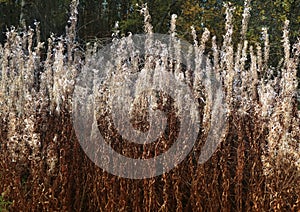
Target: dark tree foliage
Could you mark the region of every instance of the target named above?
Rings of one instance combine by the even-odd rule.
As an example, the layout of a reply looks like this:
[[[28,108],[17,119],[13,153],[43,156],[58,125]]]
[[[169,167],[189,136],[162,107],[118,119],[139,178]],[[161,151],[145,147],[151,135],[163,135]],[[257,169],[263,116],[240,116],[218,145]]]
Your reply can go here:
[[[34,27],[35,21],[40,22],[41,36],[42,40],[46,40],[53,33],[59,36],[65,34],[65,27],[68,23],[70,0],[53,0],[49,1],[41,0],[0,0],[0,17],[1,35],[0,40],[2,44],[5,39],[5,31],[12,26],[19,27],[23,25],[22,20],[28,26]],[[92,40],[111,37],[112,30],[116,22],[117,21],[124,20],[129,12],[130,5],[128,1],[114,0],[81,0],[78,9],[78,14],[79,20],[77,28],[78,41],[82,43]]]
[[[135,33],[143,33],[143,18],[140,11],[142,5],[147,3],[150,13],[154,32],[161,33],[168,33],[170,24],[170,18],[172,14],[178,14],[177,27],[177,32],[179,36],[192,42],[190,31],[191,25],[194,25],[197,33],[201,34],[205,27],[209,29],[212,36],[216,36],[218,44],[222,43],[222,33],[224,30],[224,9],[223,4],[230,1],[224,0],[213,0],[211,1],[203,0],[116,0],[80,0],[78,11],[77,41],[83,45],[91,41],[96,41],[104,44],[110,41],[117,21],[120,28],[121,35],[127,35],[128,32]],[[1,29],[0,42],[3,43],[5,39],[5,31],[12,26],[21,27],[23,18],[25,24],[34,28],[35,21],[40,22],[41,38],[45,42],[52,32],[58,36],[65,34],[65,27],[68,23],[70,0],[53,0],[49,1],[41,0],[0,0],[0,25]],[[272,1],[251,1],[251,16],[247,34],[247,38],[251,45],[255,46],[262,41],[261,31],[263,26],[267,28],[270,35],[271,55],[270,62],[272,66],[276,67],[282,55],[282,32],[283,24],[286,19],[290,20],[290,39],[291,43],[295,43],[300,34],[299,28],[300,18],[300,0],[276,0]],[[231,1],[232,5],[236,7],[234,14],[234,34],[233,41],[236,46],[239,41],[244,0]]]

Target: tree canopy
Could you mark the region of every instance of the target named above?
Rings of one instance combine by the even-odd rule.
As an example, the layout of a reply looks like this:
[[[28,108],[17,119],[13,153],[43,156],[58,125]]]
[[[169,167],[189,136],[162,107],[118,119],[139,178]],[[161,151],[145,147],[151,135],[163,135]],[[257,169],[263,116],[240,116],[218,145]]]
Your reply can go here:
[[[181,37],[191,41],[190,27],[193,25],[199,34],[203,32],[204,28],[208,28],[212,36],[216,36],[218,42],[222,42],[222,36],[225,25],[223,4],[230,1],[216,0],[209,1],[205,0],[155,0],[151,1],[133,0],[80,0],[78,11],[79,20],[77,28],[77,38],[80,43],[84,43],[96,39],[98,40],[110,38],[117,21],[119,22],[121,33],[126,35],[128,32],[139,33],[143,32],[143,17],[139,14],[142,4],[147,3],[152,19],[154,31],[160,33],[165,33],[169,32],[170,20],[172,14],[177,14],[178,18],[177,23],[177,33]],[[0,37],[0,41],[3,42],[5,38],[5,30],[11,26],[21,26],[23,20],[28,25],[33,26],[35,21],[40,22],[41,35],[43,40],[47,39],[51,33],[59,35],[63,34],[68,21],[70,0],[54,0],[50,1],[38,0],[0,0],[0,24],[2,31]],[[261,42],[262,36],[262,27],[266,27],[270,36],[272,62],[276,64],[281,55],[281,45],[283,24],[286,19],[290,20],[290,37],[291,43],[295,42],[299,36],[300,10],[300,0],[270,0],[266,1],[251,1],[251,16],[246,36],[252,45],[256,45],[257,42]],[[243,12],[244,0],[236,0],[231,3],[235,8],[234,13],[234,33],[233,42],[238,43],[240,37],[241,23]]]

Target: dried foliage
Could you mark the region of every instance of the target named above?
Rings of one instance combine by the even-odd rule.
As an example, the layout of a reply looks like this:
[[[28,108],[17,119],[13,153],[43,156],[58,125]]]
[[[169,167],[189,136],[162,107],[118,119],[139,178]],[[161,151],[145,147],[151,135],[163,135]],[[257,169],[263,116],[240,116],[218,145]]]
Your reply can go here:
[[[235,9],[226,4],[226,25],[223,46],[217,46],[215,37],[211,39],[212,45],[211,55],[215,73],[221,78],[228,107],[228,124],[223,141],[209,161],[204,164],[197,164],[198,156],[210,126],[209,121],[214,114],[210,114],[212,102],[201,90],[202,86],[196,77],[185,76],[195,92],[197,98],[205,100],[200,110],[203,121],[197,144],[187,158],[178,166],[168,173],[154,178],[141,180],[124,179],[106,173],[91,162],[80,147],[73,128],[71,112],[72,96],[77,75],[97,48],[87,50],[84,54],[78,50],[75,39],[76,9],[78,2],[74,0],[71,7],[72,12],[66,38],[49,38],[46,58],[42,59],[41,51],[44,45],[39,39],[39,29],[28,29],[20,32],[12,28],[7,34],[7,40],[4,46],[0,47],[0,192],[5,200],[12,202],[8,208],[12,211],[239,211],[300,211],[300,126],[296,95],[298,82],[296,77],[300,51],[300,41],[292,46],[289,42],[288,20],[284,25],[282,40],[284,55],[281,65],[276,69],[268,66],[270,48],[266,28],[263,32],[264,43],[249,47],[245,36],[249,15],[248,0],[245,6],[244,19],[242,23],[241,40],[236,50],[232,43],[232,11]],[[115,149],[131,157],[140,157],[139,148],[127,148],[115,131],[107,130],[106,135],[114,144]],[[210,33],[206,30],[199,42],[195,32],[192,30],[196,55],[200,62]],[[168,148],[174,138],[171,136],[162,138],[163,144],[157,149],[142,152],[142,158],[150,157]],[[149,12],[143,8],[146,33],[152,34]],[[170,101],[162,101],[157,105],[163,109],[167,107],[171,110]],[[106,129],[108,123],[100,116],[98,120],[100,128]],[[175,36],[175,16],[173,16],[170,33]],[[154,61],[145,61],[144,69],[150,68]],[[169,121],[176,120],[176,112],[170,114]],[[176,124],[170,128],[170,134],[176,134]],[[143,102],[136,102],[142,106],[137,108],[143,109]],[[171,70],[179,73],[174,65]],[[144,113],[136,111],[136,116]],[[144,121],[143,117],[137,117]]]

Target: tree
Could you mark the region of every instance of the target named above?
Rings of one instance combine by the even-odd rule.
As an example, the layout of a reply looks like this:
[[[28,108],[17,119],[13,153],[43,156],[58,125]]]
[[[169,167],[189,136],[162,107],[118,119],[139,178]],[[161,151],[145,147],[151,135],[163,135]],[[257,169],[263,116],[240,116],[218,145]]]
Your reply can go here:
[[[273,1],[251,1],[251,15],[246,38],[248,39],[251,45],[256,46],[257,43],[260,43],[262,38],[261,34],[263,26],[267,28],[270,35],[271,53],[271,64],[276,66],[282,56],[282,28],[286,19],[290,20],[290,39],[291,43],[294,43],[300,35],[299,27],[300,19],[300,0],[277,0]],[[182,14],[179,18],[178,22],[181,35],[186,38],[190,38],[188,34],[190,25],[194,25],[197,31],[201,33],[205,27],[209,29],[212,35],[216,36],[219,42],[222,42],[222,35],[224,31],[224,15],[223,3],[230,1],[215,0],[211,1],[203,0],[198,1],[188,0],[182,5]],[[242,18],[244,1],[242,0],[233,1],[233,6],[235,7],[234,16],[234,26],[233,41],[236,45],[240,39],[241,22]]]
[[[133,0],[128,2],[128,7],[127,12],[125,18],[121,22],[121,29],[123,33],[131,32],[134,33],[143,33],[143,18],[140,12],[141,7],[144,3],[148,5],[147,6],[151,16],[151,23],[153,26],[153,30],[158,33],[167,33],[169,30],[170,23],[170,18],[172,14],[179,14],[181,12],[181,8],[182,0],[161,0],[147,1]]]

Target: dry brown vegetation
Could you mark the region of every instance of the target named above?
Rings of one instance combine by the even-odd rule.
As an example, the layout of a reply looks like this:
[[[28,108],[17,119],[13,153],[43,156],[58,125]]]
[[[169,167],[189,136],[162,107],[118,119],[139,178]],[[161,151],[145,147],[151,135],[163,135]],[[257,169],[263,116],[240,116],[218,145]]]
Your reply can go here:
[[[205,32],[198,43],[196,33],[192,32],[195,39],[195,47],[200,54],[207,42],[213,42],[211,52],[214,62],[214,71],[220,74],[228,107],[228,125],[226,131],[226,136],[212,157],[204,164],[197,164],[198,155],[207,134],[199,135],[197,143],[193,150],[181,164],[168,173],[151,179],[136,180],[120,178],[105,172],[88,159],[77,140],[72,121],[72,94],[76,78],[82,66],[95,50],[87,50],[84,60],[75,43],[76,9],[76,0],[72,5],[71,26],[67,28],[66,38],[49,37],[47,54],[44,60],[41,54],[44,45],[39,39],[39,29],[28,29],[20,32],[14,28],[7,33],[7,40],[0,50],[0,192],[5,200],[14,202],[6,208],[12,211],[300,211],[300,137],[299,112],[297,108],[296,92],[298,83],[296,74],[299,61],[300,43],[290,44],[288,38],[288,20],[284,24],[282,36],[284,56],[281,65],[274,69],[268,65],[269,53],[269,44],[267,30],[263,31],[264,43],[249,47],[245,36],[249,14],[246,6],[242,27],[240,44],[234,49],[231,39],[232,31],[232,8],[227,5],[226,26],[223,46],[217,47],[214,37],[209,41],[209,32]],[[148,14],[144,12],[146,33],[151,31]],[[114,141],[123,142],[114,132],[107,132]],[[208,109],[203,105],[201,116],[210,117]],[[139,156],[135,148],[128,150],[131,157]],[[104,130],[107,123],[100,117],[98,122]],[[207,132],[208,125],[202,123],[203,132]],[[165,144],[172,142],[165,138]],[[115,149],[122,148],[116,143]],[[162,150],[169,145],[161,145]],[[171,130],[177,130],[175,125]],[[171,114],[170,121],[175,115]],[[146,153],[150,157],[153,153]]]

